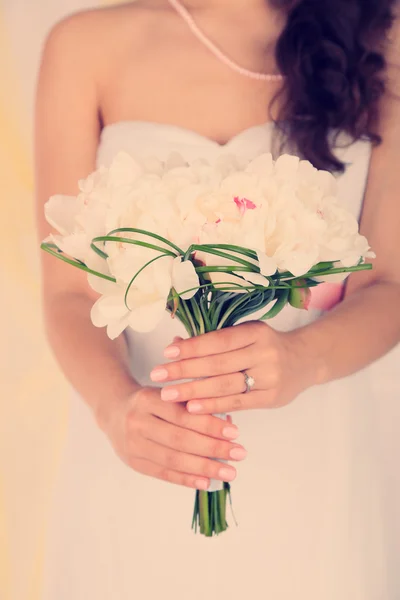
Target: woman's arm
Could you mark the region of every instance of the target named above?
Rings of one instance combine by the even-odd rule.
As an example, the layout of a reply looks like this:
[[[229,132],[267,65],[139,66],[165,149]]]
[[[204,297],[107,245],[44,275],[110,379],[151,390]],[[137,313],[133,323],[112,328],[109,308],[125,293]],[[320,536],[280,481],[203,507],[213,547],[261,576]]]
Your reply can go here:
[[[99,138],[99,121],[97,113],[96,62],[84,15],[70,17],[57,25],[49,35],[44,49],[37,90],[35,137],[37,218],[40,241],[48,235],[50,228],[44,218],[44,204],[51,195],[58,193],[76,195],[78,180],[85,177],[95,169],[96,151]],[[96,297],[89,287],[84,273],[42,252],[43,296],[45,323],[49,341],[63,371],[74,387],[97,414],[105,404],[126,398],[138,388],[128,371],[126,343],[123,336],[112,343],[104,331],[93,327],[90,320],[90,309]]]
[[[388,90],[381,107],[379,129],[384,142],[373,150],[369,176],[360,228],[378,257],[373,262],[373,270],[351,275],[347,283],[344,301],[321,319],[299,331],[298,336],[302,344],[320,360],[322,368],[322,381],[327,381],[345,376],[359,370],[386,353],[400,341],[400,176],[399,159],[400,137],[400,47],[399,38],[400,29],[398,25],[393,32],[391,45],[388,54]]]
[[[121,460],[140,473],[191,488],[207,489],[211,478],[226,481],[235,479],[235,468],[220,463],[217,459],[238,460],[246,455],[242,447],[232,442],[238,435],[237,428],[215,417],[189,415],[183,406],[166,405],[160,398],[160,391],[154,388],[142,388],[134,381],[129,372],[127,347],[123,336],[114,342],[108,339],[105,330],[95,328],[90,321],[90,310],[96,297],[88,285],[85,274],[42,252],[44,310],[47,333],[52,348],[65,375],[93,411],[99,423]],[[99,52],[99,42],[109,37],[109,13],[79,13],[56,26],[46,43],[39,79],[36,115],[36,187],[38,231],[41,240],[47,236],[50,229],[43,216],[43,205],[54,193],[77,194],[77,181],[94,170],[100,129],[97,111],[98,102],[96,80],[97,65],[103,61],[94,56]],[[87,22],[102,18],[103,28],[93,33]],[[241,455],[230,453],[241,448]]]
[[[399,26],[393,32],[392,44],[388,54],[388,91],[381,107],[380,132],[383,138],[383,144],[373,149],[372,158],[360,228],[377,255],[373,270],[352,274],[348,281],[344,300],[333,310],[311,324],[290,333],[278,333],[263,323],[253,322],[177,343],[166,351],[166,358],[176,357],[175,362],[157,368],[152,374],[153,380],[171,382],[181,379],[208,377],[202,381],[165,387],[162,395],[174,401],[189,401],[188,411],[200,413],[215,413],[254,408],[283,406],[291,401],[307,387],[347,376],[365,367],[392,349],[400,340],[400,170],[399,165],[400,131],[400,57]],[[244,395],[244,369],[257,381],[253,392]]]

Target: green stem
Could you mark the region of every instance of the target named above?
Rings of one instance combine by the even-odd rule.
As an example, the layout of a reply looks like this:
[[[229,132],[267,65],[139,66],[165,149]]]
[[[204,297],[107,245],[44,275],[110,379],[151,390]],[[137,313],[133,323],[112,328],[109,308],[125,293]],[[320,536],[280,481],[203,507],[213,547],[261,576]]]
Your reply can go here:
[[[222,531],[226,530],[227,528],[226,515],[226,505],[227,493],[225,489],[224,489],[217,492],[218,498],[218,509],[221,526]]]
[[[200,309],[195,299],[192,298],[192,299],[187,302],[187,308],[189,312],[189,307],[190,305],[194,319],[196,319],[198,326],[197,331],[199,335],[201,335],[205,333],[205,325],[201,310]]]
[[[191,313],[189,309],[188,305],[186,301],[180,301],[180,305],[181,305],[186,317],[189,324],[191,328],[190,337],[194,337],[198,335],[198,332],[194,321]]]
[[[212,330],[217,330],[219,320],[220,316],[224,309],[227,301],[223,299],[223,294],[216,292],[211,302],[211,310],[212,308],[211,317],[211,326]]]
[[[298,280],[305,279],[310,279],[323,276],[330,275],[338,274],[351,273],[362,271],[370,270],[374,267],[371,263],[367,263],[352,267],[346,267],[336,268],[319,271],[310,271],[304,275],[296,277],[292,275],[286,277],[284,273],[280,275],[280,279],[287,279],[290,283]]]
[[[212,327],[209,312],[208,302],[207,298],[207,294],[202,293],[199,304],[200,308],[202,314],[206,332],[209,332],[213,330]]]
[[[283,309],[286,305],[288,301],[290,292],[290,288],[286,288],[288,289],[282,291],[279,295],[275,303],[270,310],[261,317],[260,316],[260,320],[267,320],[276,317]]]
[[[234,311],[245,301],[248,301],[248,298],[246,294],[244,298],[240,298],[232,303],[228,309],[220,320],[218,326],[217,325],[217,330],[222,329],[225,323],[229,318]]]
[[[211,537],[212,533],[210,529],[210,521],[209,498],[209,492],[205,491],[199,491],[199,508],[200,528],[200,532],[207,537]]]
[[[184,313],[184,312],[179,309],[175,311],[175,317],[179,319],[180,322],[184,325],[185,329],[188,334],[189,337],[193,337],[191,326]]]
[[[192,529],[194,529],[195,533],[197,533],[197,529],[199,512],[199,490],[196,490],[195,501],[193,516],[192,523]]]
[[[217,535],[223,531],[222,521],[219,509],[219,492],[214,492],[211,494],[213,503],[212,512],[213,518],[212,529],[215,533]]]

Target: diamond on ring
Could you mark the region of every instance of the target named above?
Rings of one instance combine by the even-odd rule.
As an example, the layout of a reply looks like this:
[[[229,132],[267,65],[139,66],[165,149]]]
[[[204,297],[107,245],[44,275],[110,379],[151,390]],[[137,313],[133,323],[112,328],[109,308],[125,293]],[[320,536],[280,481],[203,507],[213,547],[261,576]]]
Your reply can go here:
[[[249,393],[254,386],[255,384],[255,379],[251,376],[250,376],[245,372],[243,372],[243,373],[245,380],[246,389],[244,393]]]

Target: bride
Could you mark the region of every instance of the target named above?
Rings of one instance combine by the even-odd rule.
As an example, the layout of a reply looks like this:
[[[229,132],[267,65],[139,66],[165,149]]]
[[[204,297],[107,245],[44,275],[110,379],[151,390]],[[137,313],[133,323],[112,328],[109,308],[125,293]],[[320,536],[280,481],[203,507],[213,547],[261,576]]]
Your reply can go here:
[[[314,294],[309,312],[286,308],[272,324],[252,322],[187,341],[178,323],[167,316],[157,330],[147,335],[128,332],[113,342],[90,322],[90,309],[96,298],[82,273],[43,254],[43,300],[48,340],[72,388],[68,434],[54,496],[45,573],[46,600],[115,600],[169,598],[267,598],[281,600],[396,600],[400,593],[400,579],[388,540],[376,443],[376,412],[380,406],[372,365],[400,341],[400,220],[398,151],[400,140],[399,73],[394,0],[140,0],[72,15],[53,27],[45,45],[37,92],[36,125],[37,210],[40,240],[48,234],[42,206],[53,193],[76,194],[77,181],[124,150],[135,156],[156,156],[162,160],[176,150],[188,161],[231,153],[251,159],[264,152],[285,148],[336,174],[342,202],[356,215],[377,257],[372,271],[351,275],[345,287],[325,284]],[[194,489],[207,489],[211,478],[232,482],[238,526],[211,540],[195,536],[189,531]],[[211,415],[225,411],[234,414],[232,423]],[[252,377],[253,388],[247,389],[243,370]]]

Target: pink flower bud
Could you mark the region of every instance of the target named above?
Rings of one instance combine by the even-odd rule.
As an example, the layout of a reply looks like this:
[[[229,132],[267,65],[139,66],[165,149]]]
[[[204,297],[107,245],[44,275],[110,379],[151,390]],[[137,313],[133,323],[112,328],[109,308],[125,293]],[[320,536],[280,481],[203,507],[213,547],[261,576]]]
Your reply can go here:
[[[310,304],[311,298],[311,291],[309,287],[306,287],[306,280],[302,279],[294,283],[289,296],[289,304],[295,308],[308,310]]]

